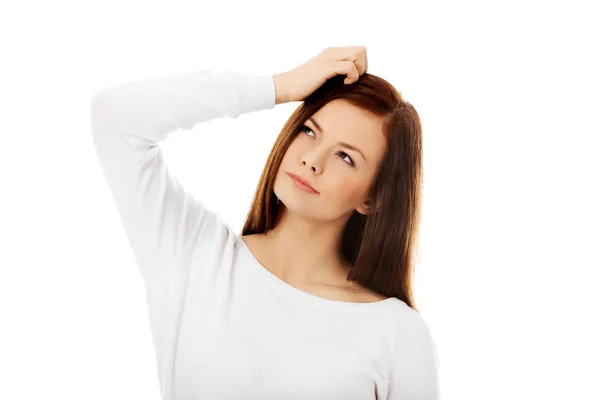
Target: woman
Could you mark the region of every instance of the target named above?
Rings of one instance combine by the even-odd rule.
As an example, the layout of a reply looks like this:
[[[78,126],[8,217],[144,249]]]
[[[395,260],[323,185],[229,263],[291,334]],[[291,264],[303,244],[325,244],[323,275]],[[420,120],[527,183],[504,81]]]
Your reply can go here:
[[[422,400],[439,398],[437,351],[429,329],[412,302],[411,269],[419,215],[421,171],[421,128],[417,113],[387,81],[367,73],[368,63],[365,46],[329,48],[293,70],[275,75],[251,75],[228,71],[218,73],[205,70],[131,82],[99,91],[91,99],[91,122],[95,148],[145,284],[148,309],[163,399],[365,399]],[[202,121],[268,109],[287,101],[303,101],[284,126],[272,149],[241,236],[181,186],[165,165],[159,143],[176,129],[190,129]]]

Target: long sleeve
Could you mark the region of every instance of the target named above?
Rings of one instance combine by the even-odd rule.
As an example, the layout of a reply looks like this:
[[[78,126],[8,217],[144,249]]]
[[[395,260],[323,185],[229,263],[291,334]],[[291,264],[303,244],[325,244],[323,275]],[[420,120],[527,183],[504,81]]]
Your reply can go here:
[[[275,107],[275,89],[272,75],[248,75],[232,71],[216,72],[201,70],[191,73],[183,73],[131,82],[107,88],[94,94],[91,99],[91,127],[94,145],[117,209],[144,280],[148,284],[168,277],[175,260],[198,242],[221,233],[223,225],[219,217],[205,208],[201,202],[185,190],[165,165],[159,143],[176,129],[191,129],[198,123],[226,116],[234,119],[241,114]]]
[[[392,354],[392,372],[389,383],[387,400],[440,400],[440,365],[438,351],[430,330],[426,322],[419,313],[411,311],[406,317],[398,321],[396,328],[397,335],[395,339]]]

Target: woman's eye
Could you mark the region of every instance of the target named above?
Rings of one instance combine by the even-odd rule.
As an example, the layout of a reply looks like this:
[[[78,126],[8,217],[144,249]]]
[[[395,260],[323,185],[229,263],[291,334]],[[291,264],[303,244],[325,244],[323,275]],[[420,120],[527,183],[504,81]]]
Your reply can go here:
[[[313,129],[311,129],[305,125],[304,125],[300,128],[304,131],[308,130],[309,131],[313,133],[315,133],[311,130]]]
[[[354,165],[353,161],[350,157],[350,156],[343,152],[339,152],[338,154],[342,156],[342,160],[345,157],[347,157],[348,161],[345,162],[347,162],[351,165]]]

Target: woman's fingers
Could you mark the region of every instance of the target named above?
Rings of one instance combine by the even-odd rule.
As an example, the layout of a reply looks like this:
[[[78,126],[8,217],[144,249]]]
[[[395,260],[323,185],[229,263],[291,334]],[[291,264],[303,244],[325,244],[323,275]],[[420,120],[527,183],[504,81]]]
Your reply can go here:
[[[356,64],[356,68],[360,75],[364,74],[367,70],[366,59],[366,46],[354,46],[349,49],[355,54],[351,55],[351,61],[352,61]]]
[[[368,66],[368,60],[366,47],[362,45],[357,46],[337,47],[331,47],[325,50],[330,52],[333,59],[337,61],[349,61],[354,63],[359,74],[359,76],[367,72]]]
[[[366,52],[366,46],[333,47],[328,47],[316,56],[297,67],[284,73],[274,75],[276,94],[276,103],[291,101],[302,101],[331,78],[337,75],[345,75],[344,84],[350,84],[358,81],[361,75],[367,71],[368,63]]]
[[[338,61],[334,63],[334,73],[341,75],[346,75],[346,77],[343,82],[347,84],[349,83],[353,83],[357,81],[360,76],[355,63],[351,61]]]

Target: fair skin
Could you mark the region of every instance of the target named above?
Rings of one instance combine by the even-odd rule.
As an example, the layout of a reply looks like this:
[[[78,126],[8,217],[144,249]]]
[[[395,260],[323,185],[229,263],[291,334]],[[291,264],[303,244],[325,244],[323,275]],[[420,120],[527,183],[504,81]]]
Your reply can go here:
[[[280,201],[278,219],[275,227],[264,234],[249,235],[241,237],[260,263],[282,280],[300,289],[324,298],[344,301],[367,302],[382,300],[382,296],[346,279],[351,267],[343,258],[341,250],[342,233],[346,223],[355,211],[365,214],[369,212],[368,193],[386,148],[386,142],[382,132],[382,118],[359,108],[344,100],[338,99],[327,104],[306,121],[304,125],[287,150],[275,179],[274,190]],[[275,75],[275,87],[281,102],[297,100],[291,93],[304,97],[312,92],[309,88],[280,92],[287,86]],[[307,180],[318,193],[308,193],[297,186],[287,173],[293,173]],[[335,48],[339,50],[330,61],[337,62],[339,58],[357,53],[355,48]],[[366,70],[363,65],[358,65],[358,69],[362,74]],[[340,143],[347,143],[356,149],[346,148]],[[314,79],[313,85],[319,85],[320,79]],[[288,75],[289,82],[298,81]],[[305,63],[300,67],[307,68],[310,64]],[[356,58],[364,61],[366,55]],[[298,79],[298,71],[289,71],[295,73]]]

